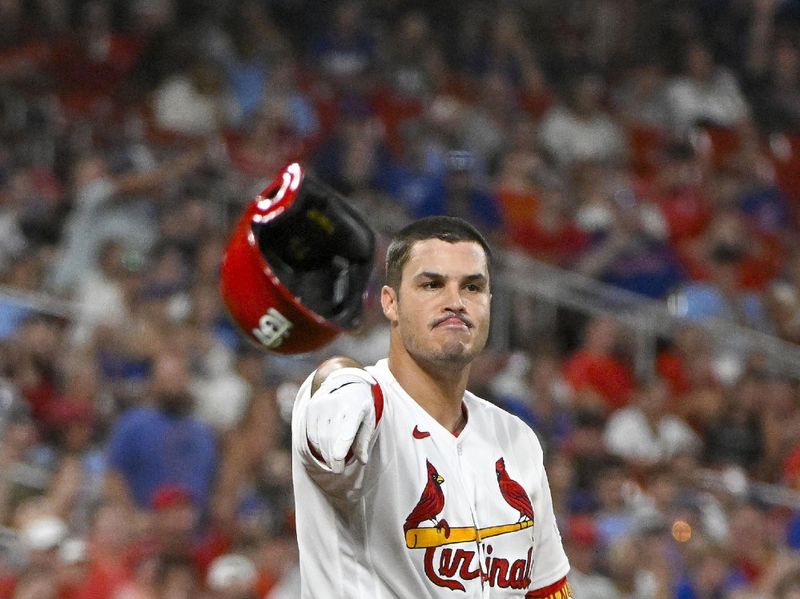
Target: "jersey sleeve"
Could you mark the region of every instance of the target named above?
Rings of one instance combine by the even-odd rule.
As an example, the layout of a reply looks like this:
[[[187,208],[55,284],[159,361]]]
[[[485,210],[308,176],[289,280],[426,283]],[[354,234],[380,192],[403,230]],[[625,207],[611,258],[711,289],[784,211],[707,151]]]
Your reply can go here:
[[[528,592],[525,596],[525,599],[574,599],[571,587],[566,577],[563,577],[551,585],[543,588]]]
[[[307,410],[311,395],[311,389],[316,370],[307,377],[298,390],[292,412],[292,446],[293,452],[307,470],[326,470],[326,466],[313,450],[308,440],[306,429],[307,417]]]
[[[569,563],[563,547],[554,512],[549,484],[543,461],[543,453],[539,442],[531,430],[530,436],[533,446],[533,455],[537,456],[538,479],[533,495],[535,520],[534,529],[534,563],[531,573],[531,580],[527,597],[570,597],[570,594],[561,595],[549,593],[559,591],[564,585],[559,586],[560,581],[565,578],[569,570]],[[547,591],[544,595],[536,594]]]

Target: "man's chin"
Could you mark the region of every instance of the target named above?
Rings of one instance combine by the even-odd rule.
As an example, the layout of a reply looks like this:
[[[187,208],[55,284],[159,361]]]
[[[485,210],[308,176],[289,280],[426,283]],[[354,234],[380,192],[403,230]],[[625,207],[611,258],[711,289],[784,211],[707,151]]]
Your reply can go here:
[[[473,351],[473,348],[463,343],[455,342],[444,345],[436,354],[434,360],[441,364],[455,365],[462,366],[468,364],[474,359],[476,352]]]

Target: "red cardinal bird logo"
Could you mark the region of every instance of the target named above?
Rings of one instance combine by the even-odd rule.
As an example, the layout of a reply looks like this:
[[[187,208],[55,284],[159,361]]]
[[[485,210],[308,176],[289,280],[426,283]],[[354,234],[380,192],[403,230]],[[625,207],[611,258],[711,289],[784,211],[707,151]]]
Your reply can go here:
[[[500,491],[504,499],[510,506],[519,511],[520,515],[518,522],[524,521],[525,519],[533,521],[533,508],[529,496],[521,485],[517,482],[511,479],[505,468],[504,460],[502,457],[496,461],[496,473]]]
[[[418,502],[406,519],[403,528],[406,533],[410,529],[418,527],[420,523],[431,520],[437,529],[446,528],[445,536],[449,536],[449,527],[444,519],[438,520],[436,516],[444,509],[445,497],[441,485],[444,481],[444,479],[430,462],[426,459],[427,471],[427,481]]]

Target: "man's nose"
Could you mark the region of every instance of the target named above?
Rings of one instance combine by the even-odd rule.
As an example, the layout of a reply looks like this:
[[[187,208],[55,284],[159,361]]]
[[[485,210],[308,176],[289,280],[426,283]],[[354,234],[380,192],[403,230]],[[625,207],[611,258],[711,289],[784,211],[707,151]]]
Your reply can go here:
[[[461,286],[457,284],[447,286],[446,304],[445,309],[457,312],[461,312],[465,310],[465,305],[463,299]]]

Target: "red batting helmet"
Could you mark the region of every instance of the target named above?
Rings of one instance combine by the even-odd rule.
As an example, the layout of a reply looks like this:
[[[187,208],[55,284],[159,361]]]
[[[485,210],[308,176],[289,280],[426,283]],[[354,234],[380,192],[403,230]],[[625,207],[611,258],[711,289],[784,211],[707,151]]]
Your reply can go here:
[[[347,201],[333,190],[311,176],[298,163],[291,163],[249,205],[234,230],[225,251],[221,272],[221,293],[231,317],[247,338],[261,348],[284,354],[294,354],[312,351],[330,342],[341,332],[351,330],[358,326],[374,253],[374,234],[362,217]]]

